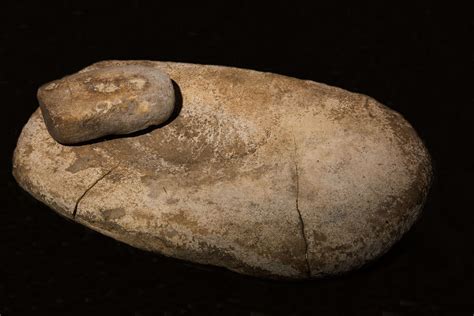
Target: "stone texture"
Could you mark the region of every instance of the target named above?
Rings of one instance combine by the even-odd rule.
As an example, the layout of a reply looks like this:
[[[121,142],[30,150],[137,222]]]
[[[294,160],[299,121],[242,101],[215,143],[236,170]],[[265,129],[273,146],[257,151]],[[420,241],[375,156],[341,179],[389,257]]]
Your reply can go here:
[[[168,124],[141,135],[104,141],[82,146],[64,146],[54,141],[48,133],[40,111],[36,111],[22,131],[14,156],[14,176],[23,188],[61,214],[106,235],[139,248],[198,263],[220,266],[242,273],[261,277],[303,279],[341,273],[361,266],[386,252],[411,226],[419,215],[430,185],[431,167],[429,154],[414,130],[402,116],[369,97],[322,84],[273,74],[226,67],[150,61],[106,61],[89,66],[83,74],[106,67],[137,65],[167,72],[178,85],[182,96],[182,109],[178,116]]]
[[[155,68],[145,67],[138,65],[128,65],[118,66],[114,66],[91,70],[71,75],[44,85],[39,89],[37,94],[46,125],[51,135],[59,142],[65,144],[71,144],[93,140],[108,135],[127,134],[144,129],[152,125],[158,125],[165,122],[173,112],[174,106],[174,90],[171,80],[166,73]]]

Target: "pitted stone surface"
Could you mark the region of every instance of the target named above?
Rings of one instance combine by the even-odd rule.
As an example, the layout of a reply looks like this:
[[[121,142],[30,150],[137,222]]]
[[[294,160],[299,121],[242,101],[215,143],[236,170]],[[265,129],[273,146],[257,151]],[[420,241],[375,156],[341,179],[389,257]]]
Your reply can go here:
[[[226,67],[150,61],[105,61],[84,69],[83,74],[104,68],[131,65],[160,70],[169,74],[179,87],[182,98],[182,109],[178,116],[168,124],[141,135],[114,139],[81,146],[63,146],[52,139],[38,109],[22,131],[14,156],[14,175],[23,188],[61,214],[104,234],[139,248],[194,262],[222,266],[241,273],[264,277],[300,279],[340,273],[356,268],[386,252],[411,226],[419,215],[430,185],[431,167],[429,154],[414,130],[402,116],[369,97],[322,84],[268,73]]]
[[[127,134],[144,129],[152,125],[158,125],[165,122],[173,112],[175,99],[175,92],[171,81],[166,73],[157,69],[135,65],[125,65],[123,66],[112,66],[74,74],[44,85],[38,90],[38,98],[47,128],[52,136],[59,142],[65,144],[73,144],[92,140],[108,135]]]

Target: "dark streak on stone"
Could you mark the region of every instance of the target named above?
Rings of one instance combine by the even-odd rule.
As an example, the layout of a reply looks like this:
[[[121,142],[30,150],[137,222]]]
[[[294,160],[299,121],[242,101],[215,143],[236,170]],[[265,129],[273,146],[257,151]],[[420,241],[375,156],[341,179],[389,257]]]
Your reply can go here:
[[[376,117],[372,114],[369,104],[369,97],[365,96],[364,97],[364,103],[363,107],[367,110],[367,112],[370,118],[374,118]]]
[[[105,173],[94,182],[93,182],[91,186],[88,187],[81,196],[77,200],[73,211],[72,218],[75,218],[77,212],[78,206],[80,202],[92,188],[96,185],[103,179],[119,166],[119,164],[115,165],[115,166]]]
[[[294,162],[295,166],[296,184],[296,195],[295,202],[296,210],[298,214],[299,222],[300,224],[301,234],[303,238],[305,246],[305,260],[307,268],[307,271],[308,277],[311,277],[311,269],[310,264],[308,258],[308,242],[306,236],[304,223],[299,206],[299,176],[297,158],[297,147],[295,138],[293,135],[294,147]]]

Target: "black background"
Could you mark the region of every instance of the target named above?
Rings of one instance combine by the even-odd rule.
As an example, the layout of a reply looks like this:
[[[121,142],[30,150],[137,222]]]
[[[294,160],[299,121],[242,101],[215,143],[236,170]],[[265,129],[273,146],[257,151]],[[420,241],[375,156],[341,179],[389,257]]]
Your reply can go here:
[[[93,313],[144,315],[153,314],[169,315],[194,313],[252,315],[285,314],[354,314],[403,315],[407,314],[446,315],[474,313],[474,281],[473,238],[474,210],[472,203],[473,158],[468,149],[473,146],[473,72],[473,18],[467,8],[420,4],[394,8],[382,2],[377,6],[310,6],[293,1],[282,4],[273,2],[267,6],[223,1],[220,5],[190,4],[183,2],[150,2],[130,1],[126,4],[97,2],[57,3],[15,1],[0,4],[0,93],[2,128],[2,209],[0,213],[0,315],[70,312],[86,315]],[[371,265],[343,276],[319,281],[289,282],[270,281],[242,276],[222,269],[199,266],[141,251],[115,241],[64,219],[31,197],[18,186],[11,175],[11,156],[21,129],[37,106],[35,94],[38,86],[78,70],[94,62],[107,59],[143,59],[226,65],[272,72],[322,82],[369,95],[398,111],[415,127],[432,154],[435,167],[435,181],[422,217],[408,234],[387,254]]]

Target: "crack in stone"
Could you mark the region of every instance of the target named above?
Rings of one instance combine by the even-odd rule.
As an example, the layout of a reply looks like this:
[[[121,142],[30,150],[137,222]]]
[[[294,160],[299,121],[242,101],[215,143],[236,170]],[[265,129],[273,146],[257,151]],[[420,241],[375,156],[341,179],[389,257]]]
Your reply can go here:
[[[296,141],[294,136],[293,135],[294,147],[294,160],[296,179],[296,195],[295,204],[298,215],[300,225],[299,225],[301,230],[301,234],[303,238],[305,246],[305,260],[307,268],[308,277],[311,277],[311,269],[310,264],[308,258],[308,242],[306,236],[305,228],[303,218],[301,212],[299,208],[299,175],[297,159],[297,146]]]
[[[76,216],[78,208],[78,206],[81,201],[91,189],[95,186],[103,179],[119,166],[119,164],[116,165],[108,171],[106,172],[102,175],[87,188],[84,192],[77,200],[73,211],[72,218],[74,219]]]

